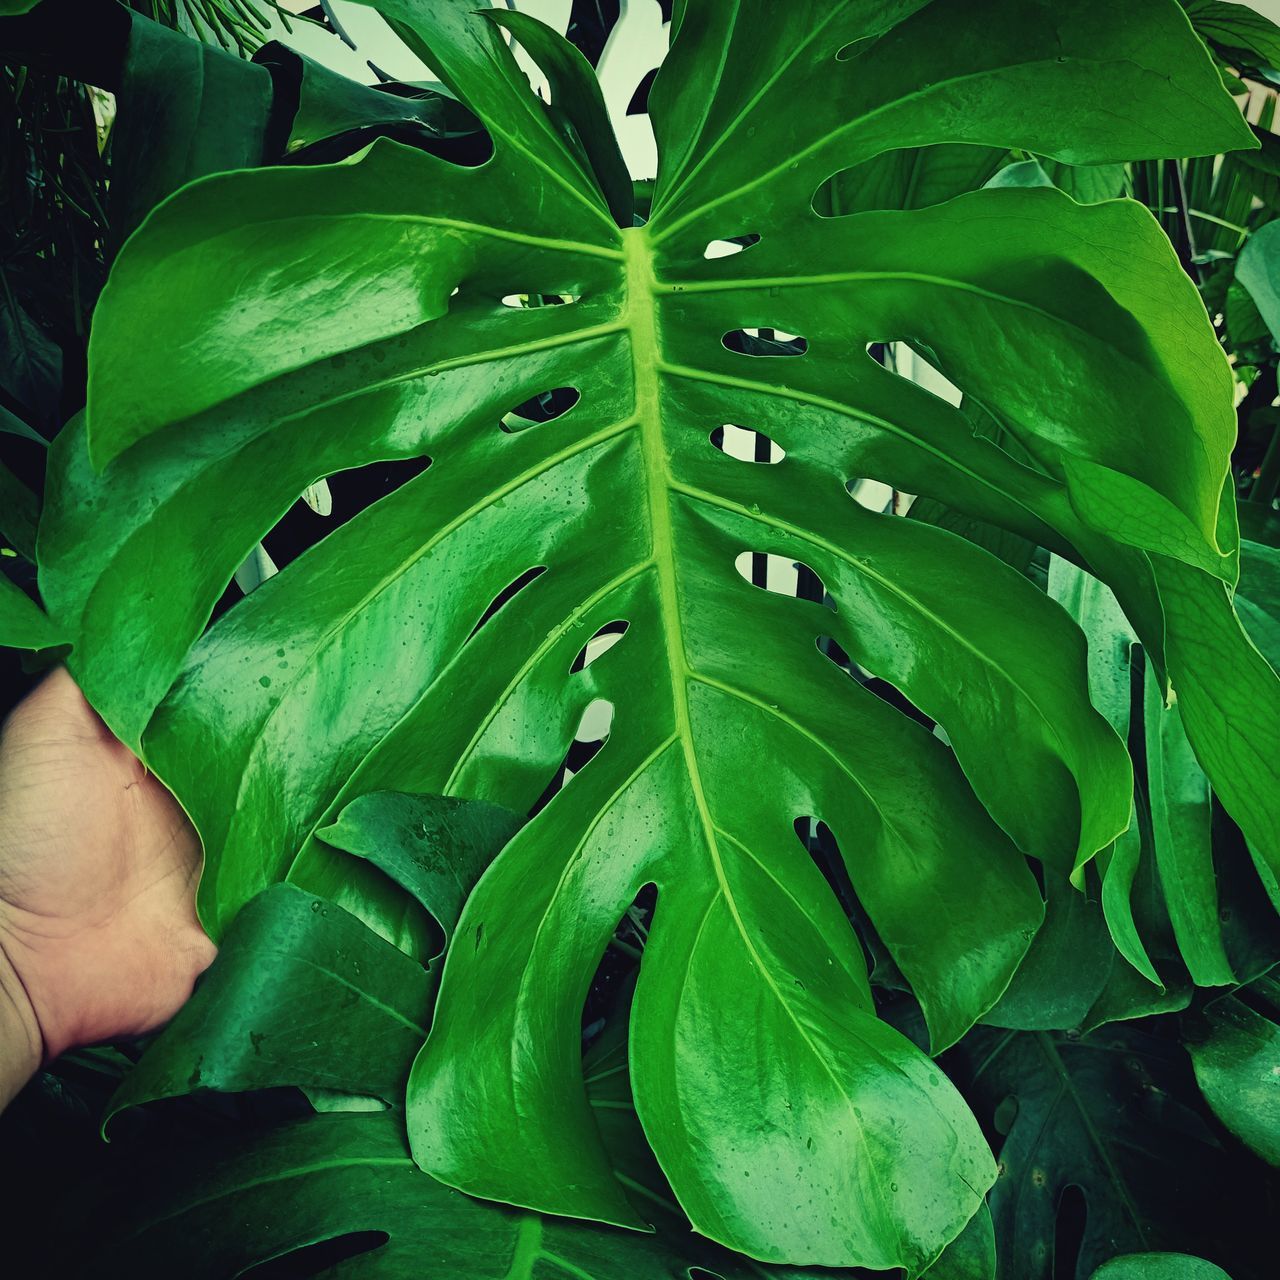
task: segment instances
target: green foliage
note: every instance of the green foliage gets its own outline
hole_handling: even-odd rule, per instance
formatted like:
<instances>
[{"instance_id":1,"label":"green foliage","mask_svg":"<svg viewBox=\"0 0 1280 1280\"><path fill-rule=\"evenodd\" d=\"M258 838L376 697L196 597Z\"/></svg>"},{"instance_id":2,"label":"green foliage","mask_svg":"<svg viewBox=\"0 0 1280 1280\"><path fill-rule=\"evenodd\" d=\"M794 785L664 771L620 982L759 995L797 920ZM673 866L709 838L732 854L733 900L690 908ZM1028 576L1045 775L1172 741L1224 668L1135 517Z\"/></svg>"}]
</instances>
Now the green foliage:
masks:
<instances>
[{"instance_id":1,"label":"green foliage","mask_svg":"<svg viewBox=\"0 0 1280 1280\"><path fill-rule=\"evenodd\" d=\"M480 125L461 103L441 90L443 86L375 88L360 85L281 44L272 42L255 53L254 61L270 70L275 88L273 114L289 117L282 152L291 159L313 161L350 155L380 135L416 145L473 136L480 132Z\"/></svg>"},{"instance_id":2,"label":"green foliage","mask_svg":"<svg viewBox=\"0 0 1280 1280\"><path fill-rule=\"evenodd\" d=\"M374 792L356 798L341 811L336 822L317 831L318 838L331 846L372 862L402 887L435 922L443 936L435 955L442 954L460 918L465 900L497 852L519 830L520 818L498 805L437 796L409 796L388 792Z\"/></svg>"},{"instance_id":3,"label":"green foliage","mask_svg":"<svg viewBox=\"0 0 1280 1280\"><path fill-rule=\"evenodd\" d=\"M87 1274L126 1277L161 1274L175 1267L194 1280L219 1280L290 1251L353 1233L379 1232L388 1242L328 1274L358 1274L381 1280L414 1280L429 1265L442 1275L518 1280L685 1280L690 1262L702 1260L695 1241L688 1256L649 1237L549 1219L471 1200L419 1172L409 1154L402 1124L392 1115L333 1114L299 1121L259 1138L239 1138L161 1162L143 1172L146 1182L130 1187L102 1216L109 1222L114 1214L130 1223L129 1235L108 1232ZM712 1274L731 1280L753 1274L746 1267L724 1259ZM148 1214L137 1214L137 1195L147 1196ZM201 1177L184 1176L193 1156Z\"/></svg>"},{"instance_id":4,"label":"green foliage","mask_svg":"<svg viewBox=\"0 0 1280 1280\"><path fill-rule=\"evenodd\" d=\"M1280 1029L1274 1020L1280 1009L1280 989L1273 978L1259 980L1254 989L1267 1000L1267 1015L1256 1011L1241 999L1229 995L1208 1005L1203 1012L1208 1030L1203 1039L1191 1041L1188 1046L1198 1083L1208 1103L1225 1124L1271 1165L1280 1165Z\"/></svg>"},{"instance_id":5,"label":"green foliage","mask_svg":"<svg viewBox=\"0 0 1280 1280\"><path fill-rule=\"evenodd\" d=\"M1247 1119L1275 1027L1230 997L1202 1007L1193 989L1251 981L1274 962L1280 848L1273 552L1237 536L1231 373L1201 299L1138 193L1166 223L1192 270L1214 261L1228 335L1267 344L1276 251L1244 221L1253 189L1216 154L1259 146L1173 0L1045 6L1027 0L683 4L651 104L662 159L656 186L637 203L586 61L531 17L454 0L386 0L379 9L442 83L393 93L355 86L276 46L250 64L134 19L113 154L115 234L130 231L93 320L87 408L55 441L36 555L48 621L25 596L0 618L0 641L74 642L70 665L96 708L178 795L206 845L199 907L223 954L195 997L124 1081L107 1114L193 1092L302 1088L319 1110L386 1105L226 1139L158 1168L155 1194L104 1245L103 1268L222 1275L349 1232L383 1232L388 1243L331 1273L564 1276L759 1274L686 1230L768 1263L905 1269L910 1277L1051 1276L1063 1192L1079 1187L1089 1209L1076 1273L1164 1275L1150 1248L1183 1246L1229 1260L1214 1224L1203 1250L1181 1177L1190 1168L1207 1222L1230 1218L1228 1150L1171 1063L1121 1020L1188 1009L1213 1027L1189 1049L1210 1106L1264 1155L1272 1125ZM238 567L310 484L365 464L430 460L431 465L223 612L218 604ZM620 919L656 889L638 963L583 1056L583 1009ZM613 711L605 745L562 789L546 789L588 707ZM930 363L963 393L955 408L873 358L890 342ZM849 490L868 477L920 498L910 521L864 510ZM1218 52L1265 47L1198 1L1186 13ZM881 1017L872 983L910 993L924 1016L918 1035ZM1197 250L1185 189L1229 214ZM834 834L827 880L796 832L809 817ZM550 104L530 93L507 39L512 36L548 76ZM811 598L775 589L767 564L807 571ZM167 126L153 156L138 126L151 115ZM754 433L754 464L727 445L728 432ZM626 635L597 656L588 642L623 623ZM978 1119L1004 1137L998 1174ZM1266 1046L1228 1070L1242 1034Z\"/></svg>"},{"instance_id":6,"label":"green foliage","mask_svg":"<svg viewBox=\"0 0 1280 1280\"><path fill-rule=\"evenodd\" d=\"M1094 1280L1230 1280L1226 1273L1209 1262L1184 1254L1147 1254L1129 1255L1115 1259L1105 1264L1094 1273Z\"/></svg>"},{"instance_id":7,"label":"green foliage","mask_svg":"<svg viewBox=\"0 0 1280 1280\"><path fill-rule=\"evenodd\" d=\"M158 24L136 16L131 19L124 75L117 96L118 123L112 138L112 167L120 180L112 188L110 208L112 238L118 247L158 202L193 178L219 170L255 166L263 161L272 85L267 70Z\"/></svg>"},{"instance_id":8,"label":"green foliage","mask_svg":"<svg viewBox=\"0 0 1280 1280\"><path fill-rule=\"evenodd\" d=\"M351 1233L367 1233L355 1266L369 1276L419 1276L427 1260L444 1275L609 1280L636 1277L686 1277L694 1262L729 1280L759 1272L694 1239L667 1208L660 1238L561 1222L473 1201L419 1172L409 1154L401 1111L405 1079L430 1016L432 982L422 968L338 907L285 884L259 894L237 917L216 962L192 999L126 1077L107 1108L107 1119L142 1103L212 1089L227 1092L294 1086L327 1097L330 1114L274 1127L265 1133L215 1139L196 1150L161 1156L137 1172L125 1193L100 1188L94 1219L104 1233L85 1265L94 1275L150 1275L170 1270L217 1280L251 1265ZM330 833L355 845L376 836L380 863L421 895L447 937L469 883L447 885L436 872L445 863L479 872L511 831L511 819L493 806L434 797L384 794L355 801ZM630 1114L629 1096L616 1090L609 1045L626 1045L615 1036L588 1059L588 1085L611 1117ZM956 1247L957 1270L933 1272L938 1280L971 1275L966 1259L983 1254L981 1223L976 1238ZM634 1123L609 1130L619 1169L637 1163L627 1150L639 1133ZM387 1114L356 1115L362 1098L381 1099Z\"/></svg>"},{"instance_id":9,"label":"green foliage","mask_svg":"<svg viewBox=\"0 0 1280 1280\"><path fill-rule=\"evenodd\" d=\"M402 1100L408 1062L426 1034L431 984L424 968L335 907L284 883L268 890L248 904L227 936L218 963L189 1002L113 1098L103 1126L122 1109L203 1089L238 1092L289 1085L314 1090L351 1091L353 1082L349 1051L336 1055L334 1045L377 1045L377 1052L354 1081L362 1093L395 1107Z\"/></svg>"},{"instance_id":10,"label":"green foliage","mask_svg":"<svg viewBox=\"0 0 1280 1280\"><path fill-rule=\"evenodd\" d=\"M1280 222L1270 222L1250 236L1239 256L1235 274L1236 279L1251 297L1268 329L1274 334L1280 331L1280 261Z\"/></svg>"},{"instance_id":11,"label":"green foliage","mask_svg":"<svg viewBox=\"0 0 1280 1280\"><path fill-rule=\"evenodd\" d=\"M65 635L20 588L0 574L0 646L32 650L55 647L64 643Z\"/></svg>"},{"instance_id":12,"label":"green foliage","mask_svg":"<svg viewBox=\"0 0 1280 1280\"><path fill-rule=\"evenodd\" d=\"M1212 1126L1200 1115L1194 1087L1188 1087L1185 1058L1172 1045L1136 1027L1112 1027L1083 1038L1042 1033L979 1032L968 1038L952 1067L976 1110L996 1129L1000 1174L989 1197L1001 1269L1024 1280L1073 1275L1083 1279L1115 1254L1180 1248L1230 1263L1234 1257L1249 1266L1253 1256L1251 1233L1267 1211L1265 1195L1252 1171L1237 1167ZM1084 1223L1077 1256L1070 1271L1055 1256L1062 1234L1071 1230L1063 1205L1069 1191L1083 1201L1075 1219Z\"/></svg>"}]
</instances>

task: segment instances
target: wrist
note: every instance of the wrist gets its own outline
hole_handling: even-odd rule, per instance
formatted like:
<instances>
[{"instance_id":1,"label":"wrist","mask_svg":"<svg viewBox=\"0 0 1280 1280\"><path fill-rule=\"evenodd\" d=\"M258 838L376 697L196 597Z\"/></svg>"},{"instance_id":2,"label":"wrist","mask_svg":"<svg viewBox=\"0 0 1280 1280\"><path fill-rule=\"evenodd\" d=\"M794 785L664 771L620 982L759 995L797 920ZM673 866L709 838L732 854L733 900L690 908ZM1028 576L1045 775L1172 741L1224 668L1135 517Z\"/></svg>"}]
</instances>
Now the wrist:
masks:
<instances>
[{"instance_id":1,"label":"wrist","mask_svg":"<svg viewBox=\"0 0 1280 1280\"><path fill-rule=\"evenodd\" d=\"M33 1005L19 976L0 942L0 1108L6 1105L40 1066L43 1056L43 1039Z\"/></svg>"}]
</instances>

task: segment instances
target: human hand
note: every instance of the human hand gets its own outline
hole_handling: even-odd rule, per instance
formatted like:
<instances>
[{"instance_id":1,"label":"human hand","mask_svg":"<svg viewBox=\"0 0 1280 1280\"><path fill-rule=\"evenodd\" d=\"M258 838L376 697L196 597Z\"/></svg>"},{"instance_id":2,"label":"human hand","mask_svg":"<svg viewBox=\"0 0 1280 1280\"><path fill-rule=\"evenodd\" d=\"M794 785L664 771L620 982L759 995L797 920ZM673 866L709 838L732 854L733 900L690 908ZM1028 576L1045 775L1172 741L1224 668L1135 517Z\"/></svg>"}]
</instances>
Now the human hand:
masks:
<instances>
[{"instance_id":1,"label":"human hand","mask_svg":"<svg viewBox=\"0 0 1280 1280\"><path fill-rule=\"evenodd\" d=\"M173 1016L216 951L195 917L194 894L202 857L198 837L178 803L96 716L65 668L50 673L13 711L0 734L0 1019L4 1036L0 1085L0 1106L40 1064L75 1046L152 1031Z\"/></svg>"}]
</instances>

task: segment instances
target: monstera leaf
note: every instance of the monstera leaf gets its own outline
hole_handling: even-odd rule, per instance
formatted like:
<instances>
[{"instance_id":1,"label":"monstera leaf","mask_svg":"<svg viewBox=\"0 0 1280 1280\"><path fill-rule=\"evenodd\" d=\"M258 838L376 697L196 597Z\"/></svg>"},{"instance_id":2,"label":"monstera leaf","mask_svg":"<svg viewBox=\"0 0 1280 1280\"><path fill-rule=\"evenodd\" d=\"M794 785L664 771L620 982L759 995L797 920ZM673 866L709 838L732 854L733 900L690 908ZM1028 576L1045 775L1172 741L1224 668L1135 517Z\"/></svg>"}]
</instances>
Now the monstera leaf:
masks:
<instances>
[{"instance_id":1,"label":"monstera leaf","mask_svg":"<svg viewBox=\"0 0 1280 1280\"><path fill-rule=\"evenodd\" d=\"M1178 1044L1136 1027L1109 1027L1082 1038L978 1029L956 1051L956 1069L976 1110L1003 1137L999 1149L1000 1175L989 1197L1001 1273L1027 1280L1069 1277L1084 1280L1115 1254L1182 1249L1215 1260L1239 1275L1264 1274L1270 1263L1268 1245L1251 1226L1258 1215L1266 1216L1267 1191L1260 1164L1236 1164L1205 1117Z\"/></svg>"},{"instance_id":2,"label":"monstera leaf","mask_svg":"<svg viewBox=\"0 0 1280 1280\"><path fill-rule=\"evenodd\" d=\"M328 1115L297 1121L260 1134L207 1143L146 1167L100 1210L105 1225L93 1255L78 1275L104 1277L179 1274L198 1280L220 1280L277 1259L311 1267L286 1274L367 1277L371 1280L417 1280L425 1275L461 1280L690 1280L746 1280L765 1272L690 1238L681 1242L556 1220L471 1200L428 1177L414 1166L399 1115Z\"/></svg>"},{"instance_id":3,"label":"monstera leaf","mask_svg":"<svg viewBox=\"0 0 1280 1280\"><path fill-rule=\"evenodd\" d=\"M441 1006L408 1088L409 1135L419 1164L455 1188L541 1210L636 1226L583 1093L578 1019L594 968L620 915L647 884L658 902L636 989L629 1049L637 1111L663 1172L698 1231L764 1260L923 1270L976 1211L995 1170L977 1126L938 1068L874 1015L862 953L835 897L795 835L795 819L818 816L833 830L861 905L924 1008L934 1048L947 1046L1001 997L1040 924L1044 909L1026 853L1064 883L1128 826L1133 778L1120 738L1088 702L1084 639L1060 608L1013 568L946 530L868 512L851 499L853 482L872 476L1052 548L1109 582L1152 657L1221 796L1265 859L1280 860L1274 778L1280 693L1230 609L1238 548L1226 466L1234 431L1230 375L1199 301L1150 215L1128 201L1082 207L1055 189L989 189L902 212L865 203L839 217L833 179L905 147L1021 147L1061 163L1094 164L1253 145L1204 50L1173 0L1053 5L1027 0L684 4L650 101L662 159L647 225L618 227L617 163L576 55L533 25L461 0L380 8L493 136L494 158L472 169L384 140L344 164L226 174L193 184L158 208L120 254L94 322L87 420L59 438L40 548L44 599L78 642L75 670L97 707L184 801L208 851L200 910L216 935L261 888L283 877L343 905L409 949L427 946L415 903L315 835L350 798L385 789L470 796L535 809L588 704L614 708L606 745L514 838L471 895L444 970ZM345 525L202 631L234 568L309 483L346 467L429 455L432 466ZM994 432L877 363L867 350L908 342L983 408ZM542 62L552 86L550 109L527 89L502 28ZM807 569L821 601L770 590L777 561ZM848 673L870 673L923 713L908 717ZM597 657L587 642L626 625L622 639Z\"/></svg>"}]
</instances>

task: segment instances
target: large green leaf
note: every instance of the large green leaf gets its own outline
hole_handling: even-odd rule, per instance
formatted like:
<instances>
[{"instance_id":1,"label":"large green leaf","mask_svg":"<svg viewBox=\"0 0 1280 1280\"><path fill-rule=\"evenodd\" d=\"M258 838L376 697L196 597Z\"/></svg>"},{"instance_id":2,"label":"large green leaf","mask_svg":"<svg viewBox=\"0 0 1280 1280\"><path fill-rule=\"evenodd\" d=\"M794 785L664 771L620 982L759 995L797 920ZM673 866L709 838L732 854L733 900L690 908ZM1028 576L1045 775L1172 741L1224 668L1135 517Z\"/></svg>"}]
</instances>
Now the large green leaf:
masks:
<instances>
[{"instance_id":1,"label":"large green leaf","mask_svg":"<svg viewBox=\"0 0 1280 1280\"><path fill-rule=\"evenodd\" d=\"M860 509L845 486L870 475L1076 557L1109 583L1162 665L1165 588L1199 604L1168 615L1168 666L1196 749L1239 775L1219 789L1266 858L1280 858L1261 671L1221 717L1200 613L1229 631L1237 531L1224 485L1234 428L1229 373L1197 297L1150 216L1126 201L1081 207L1057 190L985 190L919 209L818 217L810 200L829 175L939 140L1087 164L1249 145L1252 139L1176 4L971 2L687 4L651 102L663 158L648 226L616 228L580 137L530 93L496 27L464 1L381 8L493 135L494 160L471 170L383 141L341 166L229 174L193 184L155 211L118 260L94 322L88 424L60 437L40 548L45 599L85 645L75 670L105 717L182 797L208 850L200 908L216 934L263 885L287 876L395 929L404 905L380 877L314 838L351 797L387 789L475 796L532 809L591 700L611 702L616 724L603 751L516 836L470 898L445 970L442 1008L409 1086L410 1135L421 1164L455 1187L549 1211L633 1224L583 1094L577 1020L595 965L621 913L647 883L659 901L637 988L630 1047L638 1112L665 1174L698 1230L764 1259L923 1269L974 1213L995 1172L979 1131L938 1068L875 1016L855 935L792 826L817 815L835 832L859 900L924 1009L934 1047L948 1045L1001 997L1044 911L1024 851L1065 881L1128 826L1133 783L1120 738L1088 702L1081 633L1023 575L952 533ZM311 481L347 467L429 454L434 465L284 569L199 636L234 568ZM863 354L884 341L910 341L996 420L1019 461L952 408ZM751 586L752 554L809 567L835 607ZM950 745L846 675L823 637L943 726ZM714 446L725 423L769 436L786 457L756 466ZM580 396L562 417L512 431L511 409L558 387ZM627 635L587 666L574 660L597 630L625 620ZM151 575L161 548L183 590L158 590ZM710 241L759 236L743 253L706 258ZM804 335L808 348L745 333L765 326ZM535 568L544 571L490 617L492 601Z\"/></svg>"},{"instance_id":2,"label":"large green leaf","mask_svg":"<svg viewBox=\"0 0 1280 1280\"><path fill-rule=\"evenodd\" d=\"M262 163L271 99L271 81L268 72L222 49L132 11L121 83L117 92L117 121L112 136L112 181L110 191L110 224L113 244L120 245L159 201L192 179L214 172Z\"/></svg>"},{"instance_id":3,"label":"large green leaf","mask_svg":"<svg viewBox=\"0 0 1280 1280\"><path fill-rule=\"evenodd\" d=\"M549 1221L473 1201L417 1173L409 1157L403 1123L403 1085L429 1016L431 985L421 967L332 904L284 884L266 890L243 909L195 994L127 1075L107 1106L106 1123L124 1109L213 1088L227 1093L296 1085L315 1100L383 1099L395 1115L307 1122L182 1150L150 1172L131 1170L126 1197L101 1207L102 1219L81 1233L92 1242L92 1270L147 1276L157 1269L215 1277L353 1232L382 1232L391 1244L349 1265L358 1275L419 1276L427 1265L450 1277L629 1280L632 1275L685 1277L696 1262L704 1274L731 1277L764 1274L691 1237L646 1149L631 1106L626 1070L625 1018L614 1021L586 1059L587 1086L621 1183L635 1192L662 1235L650 1238ZM379 795L349 805L335 833L355 844L374 839L373 857L392 874L399 868L447 933L455 921L438 877L420 873L449 847L474 866L474 845L500 843L510 829L497 806L439 802L439 798ZM990 1280L991 1226L983 1212L929 1272L937 1280ZM424 814L431 832L421 840Z\"/></svg>"}]
</instances>

